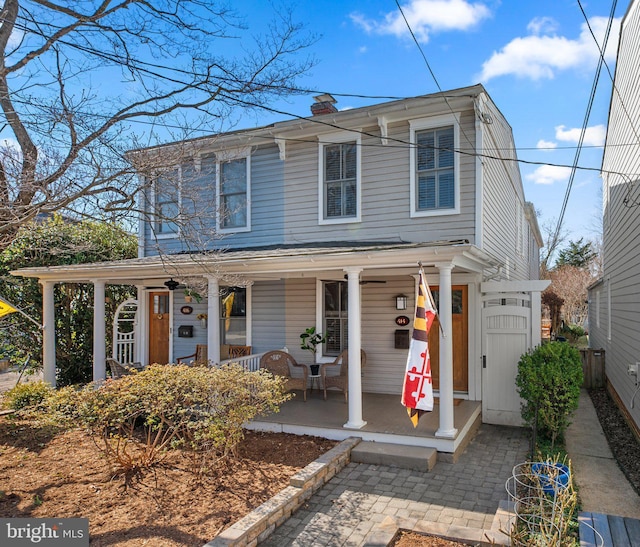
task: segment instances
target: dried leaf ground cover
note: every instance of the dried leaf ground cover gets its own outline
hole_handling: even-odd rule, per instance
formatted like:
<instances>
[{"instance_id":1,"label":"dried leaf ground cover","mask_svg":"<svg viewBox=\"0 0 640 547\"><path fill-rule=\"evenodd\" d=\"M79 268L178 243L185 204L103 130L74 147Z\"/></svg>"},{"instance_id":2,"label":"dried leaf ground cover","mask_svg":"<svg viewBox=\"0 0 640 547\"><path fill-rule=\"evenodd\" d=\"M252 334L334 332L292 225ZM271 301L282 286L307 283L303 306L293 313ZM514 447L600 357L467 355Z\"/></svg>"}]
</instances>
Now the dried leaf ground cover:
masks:
<instances>
[{"instance_id":1,"label":"dried leaf ground cover","mask_svg":"<svg viewBox=\"0 0 640 547\"><path fill-rule=\"evenodd\" d=\"M60 433L44 426L38 427L29 422L3 417L0 422L0 517L89 517L91 546L201 546L222 530L287 486L289 477L335 445L334 441L311 437L248 432L235 457L226 465L197 478L193 473L190 459L182 452L176 451L159 467L131 480L126 487L122 477L113 477L110 465L100 454L87 435L77 430Z\"/></svg>"}]
</instances>

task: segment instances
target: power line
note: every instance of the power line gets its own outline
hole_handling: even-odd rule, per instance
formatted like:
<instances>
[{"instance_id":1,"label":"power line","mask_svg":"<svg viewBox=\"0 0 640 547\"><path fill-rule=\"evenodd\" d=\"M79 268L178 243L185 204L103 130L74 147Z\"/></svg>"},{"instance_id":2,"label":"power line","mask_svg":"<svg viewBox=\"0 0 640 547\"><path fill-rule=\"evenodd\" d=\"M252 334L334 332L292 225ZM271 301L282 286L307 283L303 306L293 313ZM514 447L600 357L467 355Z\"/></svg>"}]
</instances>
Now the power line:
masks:
<instances>
[{"instance_id":1,"label":"power line","mask_svg":"<svg viewBox=\"0 0 640 547\"><path fill-rule=\"evenodd\" d=\"M550 248L553 249L557 243L558 239L572 187L575 177L578 163L591 112L604 59L604 55L600 55L593 82L588 103L586 110L576 151L571 169L571 172L557 224L551 243ZM604 39L604 44L606 48L614 16L617 0L614 0L608 21ZM582 9L580 0L577 1Z\"/></svg>"}]
</instances>

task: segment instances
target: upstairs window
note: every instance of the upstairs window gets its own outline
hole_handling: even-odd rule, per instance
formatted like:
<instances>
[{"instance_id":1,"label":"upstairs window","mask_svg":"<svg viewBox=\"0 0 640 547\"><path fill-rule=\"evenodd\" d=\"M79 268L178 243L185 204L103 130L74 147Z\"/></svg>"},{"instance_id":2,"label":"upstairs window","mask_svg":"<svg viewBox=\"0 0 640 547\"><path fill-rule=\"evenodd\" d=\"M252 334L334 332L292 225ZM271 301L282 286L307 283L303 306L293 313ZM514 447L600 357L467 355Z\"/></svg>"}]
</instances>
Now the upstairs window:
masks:
<instances>
[{"instance_id":1,"label":"upstairs window","mask_svg":"<svg viewBox=\"0 0 640 547\"><path fill-rule=\"evenodd\" d=\"M432 119L416 120L411 121L411 141L413 145L410 152L411 160L411 208L412 216L423 216L459 213L459 171L458 158L455 151L458 147L458 131L457 118L450 116L439 116ZM445 120L453 124L441 125Z\"/></svg>"},{"instance_id":2,"label":"upstairs window","mask_svg":"<svg viewBox=\"0 0 640 547\"><path fill-rule=\"evenodd\" d=\"M226 153L219 155L217 174L218 184L218 207L219 229L224 232L250 231L250 156L225 158L232 156L237 156L241 154Z\"/></svg>"},{"instance_id":3,"label":"upstairs window","mask_svg":"<svg viewBox=\"0 0 640 547\"><path fill-rule=\"evenodd\" d=\"M322 136L324 142L320 144L320 153L321 163L319 171L321 199L321 209L320 216L322 224L359 221L360 213L360 152L359 139L353 140L345 140L346 134Z\"/></svg>"},{"instance_id":4,"label":"upstairs window","mask_svg":"<svg viewBox=\"0 0 640 547\"><path fill-rule=\"evenodd\" d=\"M162 175L157 178L154 185L154 201L155 231L157 236L167 237L177 234L179 230L177 221L179 216L180 206L180 184L177 176L168 176Z\"/></svg>"}]
</instances>

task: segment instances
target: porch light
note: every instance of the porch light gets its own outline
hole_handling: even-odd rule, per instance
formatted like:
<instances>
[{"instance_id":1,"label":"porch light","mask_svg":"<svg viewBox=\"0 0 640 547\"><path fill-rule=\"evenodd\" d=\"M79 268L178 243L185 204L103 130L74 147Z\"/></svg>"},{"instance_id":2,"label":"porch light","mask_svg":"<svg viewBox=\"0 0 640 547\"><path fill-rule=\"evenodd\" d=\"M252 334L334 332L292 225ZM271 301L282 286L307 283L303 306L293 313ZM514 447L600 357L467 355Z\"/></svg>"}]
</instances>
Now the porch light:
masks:
<instances>
[{"instance_id":1,"label":"porch light","mask_svg":"<svg viewBox=\"0 0 640 547\"><path fill-rule=\"evenodd\" d=\"M171 279L165 282L164 285L171 291L175 290L179 283L171 278Z\"/></svg>"},{"instance_id":2,"label":"porch light","mask_svg":"<svg viewBox=\"0 0 640 547\"><path fill-rule=\"evenodd\" d=\"M399 310L406 310L407 308L407 301L408 297L402 294L395 297L396 309Z\"/></svg>"}]
</instances>

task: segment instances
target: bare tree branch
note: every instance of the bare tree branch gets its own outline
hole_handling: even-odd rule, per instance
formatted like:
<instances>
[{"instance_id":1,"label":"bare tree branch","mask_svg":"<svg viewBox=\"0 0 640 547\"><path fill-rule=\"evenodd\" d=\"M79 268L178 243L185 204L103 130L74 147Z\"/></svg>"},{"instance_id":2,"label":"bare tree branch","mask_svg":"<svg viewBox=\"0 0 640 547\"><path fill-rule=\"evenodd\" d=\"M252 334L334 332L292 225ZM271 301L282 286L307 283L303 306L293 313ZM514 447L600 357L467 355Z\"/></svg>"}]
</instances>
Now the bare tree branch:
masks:
<instances>
[{"instance_id":1,"label":"bare tree branch","mask_svg":"<svg viewBox=\"0 0 640 547\"><path fill-rule=\"evenodd\" d=\"M131 211L139 193L137 175L129 160L127 150L158 145L179 138L192 138L204 128L212 133L229 128L220 125L235 108L264 104L274 97L292 92L297 77L306 72L313 62L303 52L312 41L284 10L264 35L255 37L251 49L241 18L223 3L206 0L83 0L74 3L50 0L3 0L0 24L0 108L1 112L0 149L0 245L12 238L20 224L40 214L67 208L97 214L106 202L109 214ZM157 172L163 165L136 165L137 170ZM181 163L178 157L166 158L166 166Z\"/></svg>"}]
</instances>

